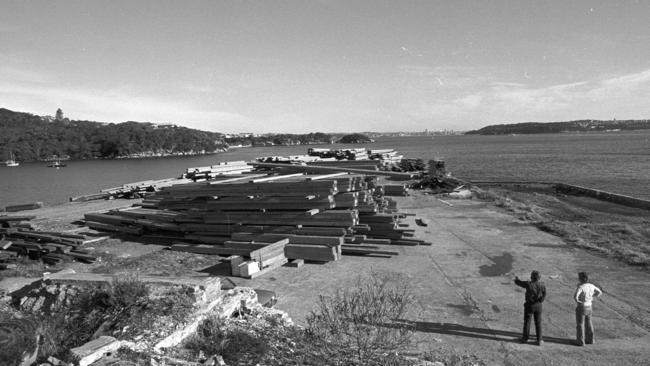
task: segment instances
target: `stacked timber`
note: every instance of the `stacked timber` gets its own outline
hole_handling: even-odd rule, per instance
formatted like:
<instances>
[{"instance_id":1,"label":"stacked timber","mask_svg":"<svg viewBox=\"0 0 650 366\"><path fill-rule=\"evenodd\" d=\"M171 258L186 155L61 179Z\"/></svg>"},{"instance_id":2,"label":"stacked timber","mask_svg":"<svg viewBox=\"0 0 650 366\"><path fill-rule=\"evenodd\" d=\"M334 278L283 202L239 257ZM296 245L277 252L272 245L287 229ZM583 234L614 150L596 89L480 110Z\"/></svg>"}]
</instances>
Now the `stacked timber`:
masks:
<instances>
[{"instance_id":1,"label":"stacked timber","mask_svg":"<svg viewBox=\"0 0 650 366\"><path fill-rule=\"evenodd\" d=\"M305 175L301 173L281 175L252 176L176 185L163 188L145 199L140 207L113 210L103 213L90 213L85 215L86 225L94 229L144 237L169 244L173 250L230 257L232 274L250 278L262 274L291 260L325 262L340 260L343 254L388 256L396 254L379 249L377 245L404 244L411 233L400 225L401 216L397 213L380 213L392 205L378 188L376 176L338 172L330 174Z\"/></svg>"},{"instance_id":2,"label":"stacked timber","mask_svg":"<svg viewBox=\"0 0 650 366\"><path fill-rule=\"evenodd\" d=\"M247 173L251 171L252 167L248 165L245 161L235 161L231 162L221 162L215 165L208 166L187 168L183 176L194 181L206 180L210 180L223 175L227 175Z\"/></svg>"},{"instance_id":3,"label":"stacked timber","mask_svg":"<svg viewBox=\"0 0 650 366\"><path fill-rule=\"evenodd\" d=\"M261 162L265 162L286 163L286 164L302 162L308 162L324 160L337 160L334 158L326 159L320 158L316 156L306 155L295 155L291 156L274 156L260 157L256 158L256 161Z\"/></svg>"},{"instance_id":4,"label":"stacked timber","mask_svg":"<svg viewBox=\"0 0 650 366\"><path fill-rule=\"evenodd\" d=\"M30 203L14 205L6 206L4 209L5 212L16 212L21 211L38 209L44 207L43 202L33 202L35 203Z\"/></svg>"},{"instance_id":5,"label":"stacked timber","mask_svg":"<svg viewBox=\"0 0 650 366\"><path fill-rule=\"evenodd\" d=\"M346 160L324 161L316 161L307 163L307 165L317 167L333 167L350 168L372 170L378 170L378 168L381 164L381 162L377 160Z\"/></svg>"},{"instance_id":6,"label":"stacked timber","mask_svg":"<svg viewBox=\"0 0 650 366\"><path fill-rule=\"evenodd\" d=\"M99 192L70 198L71 202L87 201L104 199L127 198L141 198L164 187L187 183L191 181L184 178L166 178L168 179L154 180L148 180L124 184L120 186L104 189Z\"/></svg>"},{"instance_id":7,"label":"stacked timber","mask_svg":"<svg viewBox=\"0 0 650 366\"><path fill-rule=\"evenodd\" d=\"M35 216L0 216L0 234L2 238L0 242L0 263L0 268L7 268L6 261L14 259L19 256L27 256L33 259L39 259L48 264L54 264L76 260L87 263L95 262L95 257L90 255L88 251L81 249L83 245L104 240L108 237L90 237L78 234L34 230L28 222Z\"/></svg>"},{"instance_id":8,"label":"stacked timber","mask_svg":"<svg viewBox=\"0 0 650 366\"><path fill-rule=\"evenodd\" d=\"M368 151L370 159L381 160L385 166L386 165L398 163L402 160L403 156L398 154L394 149L373 149Z\"/></svg>"},{"instance_id":9,"label":"stacked timber","mask_svg":"<svg viewBox=\"0 0 650 366\"><path fill-rule=\"evenodd\" d=\"M369 158L368 153L365 148L338 149L312 148L308 149L308 155L313 157L317 157L321 159L326 159L347 160L368 160Z\"/></svg>"},{"instance_id":10,"label":"stacked timber","mask_svg":"<svg viewBox=\"0 0 650 366\"><path fill-rule=\"evenodd\" d=\"M385 196L407 196L409 195L408 188L406 185L402 184L400 185L384 185L382 186L383 192Z\"/></svg>"}]
</instances>

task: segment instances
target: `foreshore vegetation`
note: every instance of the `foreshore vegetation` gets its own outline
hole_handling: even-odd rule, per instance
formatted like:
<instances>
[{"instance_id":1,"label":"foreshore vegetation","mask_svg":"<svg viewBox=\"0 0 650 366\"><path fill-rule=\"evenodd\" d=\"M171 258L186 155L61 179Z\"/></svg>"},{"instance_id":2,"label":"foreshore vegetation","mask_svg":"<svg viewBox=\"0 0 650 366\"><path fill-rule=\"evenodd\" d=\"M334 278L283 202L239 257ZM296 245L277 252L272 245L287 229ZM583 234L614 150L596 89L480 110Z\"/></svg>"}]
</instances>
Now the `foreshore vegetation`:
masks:
<instances>
[{"instance_id":1,"label":"foreshore vegetation","mask_svg":"<svg viewBox=\"0 0 650 366\"><path fill-rule=\"evenodd\" d=\"M0 108L0 144L0 161L12 153L16 160L23 162L45 160L52 157L64 157L72 159L96 159L126 157L204 154L223 150L226 146L222 139L222 134L203 131L172 125L158 125L151 123L127 122L117 124L69 120L58 114L57 119L50 119L26 113L16 112Z\"/></svg>"}]
</instances>

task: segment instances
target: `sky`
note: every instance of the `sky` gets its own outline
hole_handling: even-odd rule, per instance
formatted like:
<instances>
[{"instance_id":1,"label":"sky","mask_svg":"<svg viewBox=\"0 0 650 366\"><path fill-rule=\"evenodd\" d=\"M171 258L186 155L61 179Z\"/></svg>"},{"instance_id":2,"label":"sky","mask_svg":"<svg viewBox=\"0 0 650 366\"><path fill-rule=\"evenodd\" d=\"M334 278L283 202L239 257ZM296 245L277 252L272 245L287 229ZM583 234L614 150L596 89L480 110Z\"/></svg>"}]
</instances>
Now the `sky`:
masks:
<instances>
[{"instance_id":1,"label":"sky","mask_svg":"<svg viewBox=\"0 0 650 366\"><path fill-rule=\"evenodd\" d=\"M591 1L497 0L474 1L288 0L229 1L97 0L4 0L0 2L0 107L41 115L53 115L59 107L69 119L115 122L131 121L169 123L217 132L291 133L324 132L471 130L491 124L599 119L650 119L650 1L596 0Z\"/></svg>"}]
</instances>

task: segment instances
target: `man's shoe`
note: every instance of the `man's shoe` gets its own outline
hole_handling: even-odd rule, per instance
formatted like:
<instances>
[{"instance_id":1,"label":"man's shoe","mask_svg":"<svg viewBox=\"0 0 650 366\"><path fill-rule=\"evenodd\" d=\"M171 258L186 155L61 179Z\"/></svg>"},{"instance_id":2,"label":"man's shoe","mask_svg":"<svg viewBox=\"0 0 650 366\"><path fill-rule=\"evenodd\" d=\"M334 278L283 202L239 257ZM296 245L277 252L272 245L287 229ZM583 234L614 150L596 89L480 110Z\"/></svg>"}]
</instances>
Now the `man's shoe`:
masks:
<instances>
[{"instance_id":1,"label":"man's shoe","mask_svg":"<svg viewBox=\"0 0 650 366\"><path fill-rule=\"evenodd\" d=\"M574 345L579 346L583 346L586 345L582 342L578 341L574 341Z\"/></svg>"},{"instance_id":2,"label":"man's shoe","mask_svg":"<svg viewBox=\"0 0 650 366\"><path fill-rule=\"evenodd\" d=\"M542 346L544 342L543 340L540 340L536 342L537 347L538 346Z\"/></svg>"},{"instance_id":3,"label":"man's shoe","mask_svg":"<svg viewBox=\"0 0 650 366\"><path fill-rule=\"evenodd\" d=\"M528 342L528 340L524 338L520 338L519 340L518 338L518 342L522 344L524 344Z\"/></svg>"}]
</instances>

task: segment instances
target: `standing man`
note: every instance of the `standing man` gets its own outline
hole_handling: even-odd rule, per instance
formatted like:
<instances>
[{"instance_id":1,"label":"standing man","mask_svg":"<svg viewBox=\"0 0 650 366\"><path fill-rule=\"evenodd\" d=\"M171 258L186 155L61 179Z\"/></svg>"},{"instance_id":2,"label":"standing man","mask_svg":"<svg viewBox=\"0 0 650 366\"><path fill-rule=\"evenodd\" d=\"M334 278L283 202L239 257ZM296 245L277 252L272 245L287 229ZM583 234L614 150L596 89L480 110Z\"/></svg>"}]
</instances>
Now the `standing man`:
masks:
<instances>
[{"instance_id":1,"label":"standing man","mask_svg":"<svg viewBox=\"0 0 650 366\"><path fill-rule=\"evenodd\" d=\"M576 345L581 346L594 343L594 335L591 317L592 317L592 303L593 297L597 297L601 295L602 291L594 285L588 282L588 275L584 272L578 272L579 282L574 297L577 304L575 312L576 316Z\"/></svg>"},{"instance_id":2,"label":"standing man","mask_svg":"<svg viewBox=\"0 0 650 366\"><path fill-rule=\"evenodd\" d=\"M524 312L524 322L522 338L520 339L520 343L526 343L529 337L531 317L534 317L537 340L536 344L540 347L543 343L542 332L542 304L546 296L546 290L545 286L540 280L540 274L537 270L531 272L530 281L523 281L516 277L514 281L516 285L526 289L525 295Z\"/></svg>"}]
</instances>

